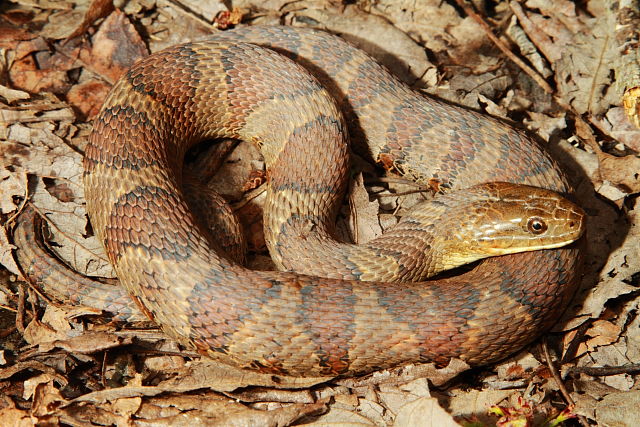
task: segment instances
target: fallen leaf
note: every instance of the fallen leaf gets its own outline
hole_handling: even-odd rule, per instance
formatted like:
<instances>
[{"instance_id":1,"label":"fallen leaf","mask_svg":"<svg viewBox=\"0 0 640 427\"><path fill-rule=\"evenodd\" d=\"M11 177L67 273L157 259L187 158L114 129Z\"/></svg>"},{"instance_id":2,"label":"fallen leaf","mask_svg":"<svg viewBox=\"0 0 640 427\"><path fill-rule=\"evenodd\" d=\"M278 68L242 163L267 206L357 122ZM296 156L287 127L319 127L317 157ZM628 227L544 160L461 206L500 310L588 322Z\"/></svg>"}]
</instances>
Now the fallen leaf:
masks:
<instances>
[{"instance_id":1,"label":"fallen leaf","mask_svg":"<svg viewBox=\"0 0 640 427\"><path fill-rule=\"evenodd\" d=\"M0 85L0 95L10 104L20 100L25 100L30 98L29 93L23 91L11 89L5 86Z\"/></svg>"},{"instance_id":2,"label":"fallen leaf","mask_svg":"<svg viewBox=\"0 0 640 427\"><path fill-rule=\"evenodd\" d=\"M67 101L73 106L88 120L93 118L99 111L105 98L110 89L109 85L97 79L91 79L77 85L73 86L66 96Z\"/></svg>"},{"instance_id":3,"label":"fallen leaf","mask_svg":"<svg viewBox=\"0 0 640 427\"><path fill-rule=\"evenodd\" d=\"M2 408L0 411L0 417L6 425L9 425L15 427L32 427L36 422L36 418L31 416L28 411L22 410L15 408Z\"/></svg>"},{"instance_id":4,"label":"fallen leaf","mask_svg":"<svg viewBox=\"0 0 640 427\"><path fill-rule=\"evenodd\" d=\"M360 9L348 4L340 14L324 8L312 6L297 13L323 24L327 30L339 34L344 38L367 52L387 67L396 75L409 84L413 84L423 76L432 65L429 61L424 50L402 31L398 30L386 20L376 15L362 13ZM384 44L379 43L384 39Z\"/></svg>"},{"instance_id":5,"label":"fallen leaf","mask_svg":"<svg viewBox=\"0 0 640 427\"><path fill-rule=\"evenodd\" d=\"M56 307L52 305L48 305L43 316L42 321L34 318L26 327L23 336L26 342L32 345L39 345L45 343L50 343L57 340L64 340L69 337L72 331L72 327L66 319L66 312L62 309Z\"/></svg>"},{"instance_id":6,"label":"fallen leaf","mask_svg":"<svg viewBox=\"0 0 640 427\"><path fill-rule=\"evenodd\" d=\"M439 405L437 399L433 398L420 398L403 406L400 411L396 416L394 426L416 426L418 425L426 427L456 427L460 425L443 409Z\"/></svg>"},{"instance_id":7,"label":"fallen leaf","mask_svg":"<svg viewBox=\"0 0 640 427\"><path fill-rule=\"evenodd\" d=\"M132 340L123 339L113 334L106 332L99 332L87 331L78 336L64 339L57 339L52 341L40 343L39 347L39 351L43 353L51 351L55 348L59 348L71 353L90 354L126 345L131 344Z\"/></svg>"},{"instance_id":8,"label":"fallen leaf","mask_svg":"<svg viewBox=\"0 0 640 427\"><path fill-rule=\"evenodd\" d=\"M562 53L560 60L554 61L552 65L556 74L555 79L562 99L569 104L580 114L587 113L594 115L602 114L609 106L618 104L618 97L613 90L608 91L608 96L602 97L601 94L606 93L608 88L611 84L612 69L617 53L613 39L612 32L615 26L610 20L614 18L609 14L603 14L597 17L591 18L583 17L580 23L582 28L579 32L573 32L569 43L561 43ZM567 28L568 32L572 32L573 28Z\"/></svg>"},{"instance_id":9,"label":"fallen leaf","mask_svg":"<svg viewBox=\"0 0 640 427\"><path fill-rule=\"evenodd\" d=\"M596 403L596 417L602 425L613 426L635 426L640 418L640 391L631 391L624 393L612 393L606 396L600 401Z\"/></svg>"},{"instance_id":10,"label":"fallen leaf","mask_svg":"<svg viewBox=\"0 0 640 427\"><path fill-rule=\"evenodd\" d=\"M596 320L586 332L585 335L590 337L588 340L581 342L576 353L576 357L578 357L586 352L593 351L599 347L611 344L618 340L622 329L618 326L606 320ZM565 349L572 341L577 331L572 331L565 335L563 339L565 343Z\"/></svg>"},{"instance_id":11,"label":"fallen leaf","mask_svg":"<svg viewBox=\"0 0 640 427\"><path fill-rule=\"evenodd\" d=\"M135 28L123 12L115 9L102 23L92 40L91 48L84 47L80 51L79 56L82 61L90 66L90 68L111 83L113 83L138 60L148 55L146 46Z\"/></svg>"},{"instance_id":12,"label":"fallen leaf","mask_svg":"<svg viewBox=\"0 0 640 427\"><path fill-rule=\"evenodd\" d=\"M365 243L382 234L382 229L378 217L378 213L380 209L377 200L370 201L368 192L365 187L362 173L359 173L353 180L348 197L350 210L349 223L349 228L350 234L354 243L359 244Z\"/></svg>"},{"instance_id":13,"label":"fallen leaf","mask_svg":"<svg viewBox=\"0 0 640 427\"><path fill-rule=\"evenodd\" d=\"M80 23L69 35L65 37L70 39L76 37L85 33L90 26L97 20L106 16L114 10L113 0L92 0L84 15L83 19Z\"/></svg>"},{"instance_id":14,"label":"fallen leaf","mask_svg":"<svg viewBox=\"0 0 640 427\"><path fill-rule=\"evenodd\" d=\"M207 388L221 392L231 392L239 388L250 386L258 386L295 389L309 387L329 381L333 377L318 377L298 378L265 374L236 368L208 359L189 362L185 367L175 370L176 376L159 383L158 387L168 391L181 392Z\"/></svg>"}]
</instances>

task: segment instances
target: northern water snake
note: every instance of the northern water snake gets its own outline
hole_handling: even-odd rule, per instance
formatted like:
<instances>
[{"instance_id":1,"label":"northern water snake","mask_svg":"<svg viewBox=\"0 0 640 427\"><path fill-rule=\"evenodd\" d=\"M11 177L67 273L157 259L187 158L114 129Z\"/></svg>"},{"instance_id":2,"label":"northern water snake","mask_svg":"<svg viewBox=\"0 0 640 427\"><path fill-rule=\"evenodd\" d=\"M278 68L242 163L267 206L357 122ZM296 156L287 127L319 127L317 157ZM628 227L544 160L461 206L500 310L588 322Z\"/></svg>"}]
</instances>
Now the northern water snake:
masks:
<instances>
[{"instance_id":1,"label":"northern water snake","mask_svg":"<svg viewBox=\"0 0 640 427\"><path fill-rule=\"evenodd\" d=\"M188 148L205 138L230 137L253 141L261 147L268 169L270 191L265 207L265 233L276 263L285 268L301 249L281 236L297 235L310 242L332 237L331 225L344 188L348 165L344 121L326 86L345 114L350 135L367 143L368 156L385 166L446 193L489 181L507 181L538 186L564 193L571 191L562 172L539 145L503 122L423 96L406 87L361 51L324 32L283 27L253 28L221 34L210 40L173 47L141 60L116 84L95 121L85 157L85 186L89 216L123 285L166 332L209 356L237 365L294 375L357 374L410 362L429 361L444 363L456 356L473 365L496 361L536 338L539 333L553 323L573 293L577 279L578 250L573 247L490 258L466 274L426 283L360 282L361 268L347 261L346 281L293 273L250 271L216 254L181 194L182 159ZM255 45L265 45L294 59L313 72L315 78L275 52ZM314 257L321 265L327 259Z\"/></svg>"}]
</instances>

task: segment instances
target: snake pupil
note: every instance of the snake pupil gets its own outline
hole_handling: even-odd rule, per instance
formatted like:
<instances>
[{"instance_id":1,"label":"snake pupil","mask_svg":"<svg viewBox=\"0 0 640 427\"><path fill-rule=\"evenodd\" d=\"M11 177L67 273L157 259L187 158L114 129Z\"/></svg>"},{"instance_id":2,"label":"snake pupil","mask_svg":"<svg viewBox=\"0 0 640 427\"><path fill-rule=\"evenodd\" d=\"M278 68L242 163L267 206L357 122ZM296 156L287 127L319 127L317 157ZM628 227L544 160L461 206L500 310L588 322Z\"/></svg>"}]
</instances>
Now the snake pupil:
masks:
<instances>
[{"instance_id":1,"label":"snake pupil","mask_svg":"<svg viewBox=\"0 0 640 427\"><path fill-rule=\"evenodd\" d=\"M536 234L540 234L546 231L547 229L547 225L542 219L537 217L534 217L529 219L527 224L527 228L531 233Z\"/></svg>"}]
</instances>

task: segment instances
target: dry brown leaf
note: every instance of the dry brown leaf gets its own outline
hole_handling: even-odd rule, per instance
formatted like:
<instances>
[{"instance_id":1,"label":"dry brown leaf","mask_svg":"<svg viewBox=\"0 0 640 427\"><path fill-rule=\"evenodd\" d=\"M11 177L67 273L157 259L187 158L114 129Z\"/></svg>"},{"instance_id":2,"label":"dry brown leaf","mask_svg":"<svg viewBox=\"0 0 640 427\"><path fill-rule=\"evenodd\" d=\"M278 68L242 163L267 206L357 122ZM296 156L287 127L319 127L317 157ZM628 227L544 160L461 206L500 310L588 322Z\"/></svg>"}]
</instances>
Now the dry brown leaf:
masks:
<instances>
[{"instance_id":1,"label":"dry brown leaf","mask_svg":"<svg viewBox=\"0 0 640 427\"><path fill-rule=\"evenodd\" d=\"M43 37L38 37L34 39L18 43L15 48L15 55L14 60L11 64L12 66L9 70L11 74L14 64L22 65L21 64L23 60L29 60L31 64L35 65L34 62L38 54L49 52L49 45Z\"/></svg>"},{"instance_id":2,"label":"dry brown leaf","mask_svg":"<svg viewBox=\"0 0 640 427\"><path fill-rule=\"evenodd\" d=\"M602 425L611 426L636 426L640 417L640 391L633 391L625 393L612 393L606 396L600 401L596 403L595 412L596 417Z\"/></svg>"},{"instance_id":3,"label":"dry brown leaf","mask_svg":"<svg viewBox=\"0 0 640 427\"><path fill-rule=\"evenodd\" d=\"M349 201L350 213L348 225L351 237L354 243L359 244L368 242L383 233L378 217L378 213L380 209L379 204L376 200L370 201L368 193L364 185L364 180L361 172L353 179L349 195Z\"/></svg>"},{"instance_id":4,"label":"dry brown leaf","mask_svg":"<svg viewBox=\"0 0 640 427\"><path fill-rule=\"evenodd\" d=\"M376 386L380 384L402 384L407 383L419 378L428 378L434 386L442 386L461 373L469 369L469 365L459 359L452 359L446 367L442 368L438 368L433 363L413 365L408 365L400 368L374 372L369 376L361 378L348 378L338 381L338 383L350 388L367 387Z\"/></svg>"},{"instance_id":5,"label":"dry brown leaf","mask_svg":"<svg viewBox=\"0 0 640 427\"><path fill-rule=\"evenodd\" d=\"M219 29L224 30L232 27L241 23L243 19L245 14L248 10L241 9L235 6L231 11L224 10L218 13L214 21L214 26Z\"/></svg>"},{"instance_id":6,"label":"dry brown leaf","mask_svg":"<svg viewBox=\"0 0 640 427\"><path fill-rule=\"evenodd\" d=\"M25 41L29 41L35 39L39 37L39 35L32 32L27 29L23 28L16 27L8 25L2 25L0 28L0 47L8 49L16 49L18 45Z\"/></svg>"},{"instance_id":7,"label":"dry brown leaf","mask_svg":"<svg viewBox=\"0 0 640 427\"><path fill-rule=\"evenodd\" d=\"M640 152L640 130L631 123L622 107L613 107L608 110L605 117L600 118L596 117L590 119L597 124L599 128L605 132L617 141L625 145L629 148L638 152Z\"/></svg>"},{"instance_id":8,"label":"dry brown leaf","mask_svg":"<svg viewBox=\"0 0 640 427\"><path fill-rule=\"evenodd\" d=\"M452 47L457 45L458 41L451 35L450 31L462 23L463 19L451 4L434 1L422 1L418 8L413 0L382 0L376 2L372 5L375 13L380 15L392 22L396 27L410 35L413 39L420 43L424 43L427 48L435 53L448 52ZM484 38L482 34L475 35Z\"/></svg>"},{"instance_id":9,"label":"dry brown leaf","mask_svg":"<svg viewBox=\"0 0 640 427\"><path fill-rule=\"evenodd\" d=\"M582 291L573 299L581 305L579 311L571 313L573 318L568 326L574 326L584 321L584 316L592 318L598 318L608 304L619 298L631 293L637 292L637 287L633 285L633 275L640 271L640 246L638 242L640 238L640 209L637 207L627 213L627 219L621 219L617 222L624 221L625 229L627 229L626 235L619 236L613 241L620 244L619 248L614 247L611 253L607 253L606 263L603 267L597 266L599 272L598 283L595 287ZM608 234L612 229L603 230L600 238L609 239ZM624 237L623 241L619 242L620 237Z\"/></svg>"},{"instance_id":10,"label":"dry brown leaf","mask_svg":"<svg viewBox=\"0 0 640 427\"><path fill-rule=\"evenodd\" d=\"M48 381L50 382L38 384L35 388L31 413L45 423L49 420L53 421L58 419L58 415L57 412L59 407L67 402L62 396L58 388L54 386L53 381Z\"/></svg>"},{"instance_id":11,"label":"dry brown leaf","mask_svg":"<svg viewBox=\"0 0 640 427\"><path fill-rule=\"evenodd\" d=\"M85 2L79 2L75 4L67 3L68 7L59 7L63 5L59 3L60 6L53 8L58 10L49 15L46 24L42 29L40 33L45 38L57 40L64 39L70 36L81 25L88 10L88 4Z\"/></svg>"},{"instance_id":12,"label":"dry brown leaf","mask_svg":"<svg viewBox=\"0 0 640 427\"><path fill-rule=\"evenodd\" d=\"M479 74L456 73L449 81L449 86L430 90L429 93L443 99L475 109L482 109L480 98L481 95L489 99L495 99L509 87L511 86L513 82L510 76L502 71Z\"/></svg>"},{"instance_id":13,"label":"dry brown leaf","mask_svg":"<svg viewBox=\"0 0 640 427\"><path fill-rule=\"evenodd\" d=\"M231 392L239 388L250 386L258 386L295 389L306 388L329 381L334 377L300 378L288 377L249 371L227 365L208 359L195 360L187 364L185 368L179 368L170 372L175 372L176 376L159 383L158 387L168 391L182 392L206 388L221 392Z\"/></svg>"},{"instance_id":14,"label":"dry brown leaf","mask_svg":"<svg viewBox=\"0 0 640 427\"><path fill-rule=\"evenodd\" d=\"M179 0L178 2L180 3L189 10L193 11L197 15L201 17L210 23L214 23L214 18L221 12L228 12L228 9L223 1L206 1L204 2L196 0Z\"/></svg>"},{"instance_id":15,"label":"dry brown leaf","mask_svg":"<svg viewBox=\"0 0 640 427\"><path fill-rule=\"evenodd\" d=\"M116 335L106 332L92 331L88 331L78 336L66 339L58 339L48 342L44 342L39 345L39 352L48 352L56 348L62 349L70 353L90 354L133 343L131 339L122 338Z\"/></svg>"},{"instance_id":16,"label":"dry brown leaf","mask_svg":"<svg viewBox=\"0 0 640 427\"><path fill-rule=\"evenodd\" d=\"M9 153L5 152L0 154L0 183L0 211L4 214L8 214L16 211L16 207L15 202L16 198L20 197L24 198L27 192L26 185L27 183L26 176L16 173L14 168L13 172L6 167L11 167L10 163L5 164L4 162L9 159L6 157L12 157Z\"/></svg>"},{"instance_id":17,"label":"dry brown leaf","mask_svg":"<svg viewBox=\"0 0 640 427\"><path fill-rule=\"evenodd\" d=\"M617 157L603 153L600 156L599 171L601 179L608 182L624 193L624 195L638 193L640 192L640 158L634 155L630 155L622 157Z\"/></svg>"},{"instance_id":18,"label":"dry brown leaf","mask_svg":"<svg viewBox=\"0 0 640 427\"><path fill-rule=\"evenodd\" d=\"M530 119L525 121L525 123L529 129L533 130L539 136L546 141L550 140L552 135L556 135L566 129L567 125L566 118L564 114L558 117L551 117L545 114L534 112L536 111L528 111L527 113Z\"/></svg>"},{"instance_id":19,"label":"dry brown leaf","mask_svg":"<svg viewBox=\"0 0 640 427\"><path fill-rule=\"evenodd\" d=\"M429 398L432 397L429 387L429 381L425 378L419 378L408 383L399 385L383 383L379 385L378 391L376 394L376 400L388 411L394 414L400 413L408 402L425 397Z\"/></svg>"},{"instance_id":20,"label":"dry brown leaf","mask_svg":"<svg viewBox=\"0 0 640 427\"><path fill-rule=\"evenodd\" d=\"M111 83L115 82L135 61L148 55L146 46L135 28L125 14L117 9L104 20L99 29L93 37L92 43L90 48L85 47L80 50L80 59L94 71Z\"/></svg>"},{"instance_id":21,"label":"dry brown leaf","mask_svg":"<svg viewBox=\"0 0 640 427\"><path fill-rule=\"evenodd\" d=\"M625 355L628 360L635 361L640 360L640 316L635 315L640 309L640 302L636 299L629 308L628 312L632 320L626 326L626 330L627 352Z\"/></svg>"},{"instance_id":22,"label":"dry brown leaf","mask_svg":"<svg viewBox=\"0 0 640 427\"><path fill-rule=\"evenodd\" d=\"M118 399L112 403L111 407L115 413L127 419L131 419L136 413L140 408L142 404L142 397L133 397L131 398L126 398Z\"/></svg>"},{"instance_id":23,"label":"dry brown leaf","mask_svg":"<svg viewBox=\"0 0 640 427\"><path fill-rule=\"evenodd\" d=\"M302 425L311 427L336 426L361 427L375 426L376 425L373 421L357 412L353 409L343 408L338 405L332 405L326 414L316 418L314 418L314 422Z\"/></svg>"},{"instance_id":24,"label":"dry brown leaf","mask_svg":"<svg viewBox=\"0 0 640 427\"><path fill-rule=\"evenodd\" d=\"M64 120L71 120L75 118L73 111L65 105L57 104L33 104L31 105L25 105L18 108L4 108L0 109L0 122L4 125L31 123L37 123ZM9 130L5 135L7 140L26 143L30 142L29 137L31 131L21 126ZM10 134L13 130L17 134Z\"/></svg>"},{"instance_id":25,"label":"dry brown leaf","mask_svg":"<svg viewBox=\"0 0 640 427\"><path fill-rule=\"evenodd\" d=\"M111 388L84 394L74 399L71 403L83 402L100 403L104 403L126 398L134 398L144 396L155 396L168 390L166 390L159 387L134 385L115 388Z\"/></svg>"},{"instance_id":26,"label":"dry brown leaf","mask_svg":"<svg viewBox=\"0 0 640 427\"><path fill-rule=\"evenodd\" d=\"M2 227L0 230L0 264L13 274L19 276L21 275L21 271L15 261L13 255L13 251L15 248L15 246L9 242L6 228Z\"/></svg>"},{"instance_id":27,"label":"dry brown leaf","mask_svg":"<svg viewBox=\"0 0 640 427\"><path fill-rule=\"evenodd\" d=\"M71 90L66 94L67 101L79 111L83 116L89 120L93 118L98 112L110 88L108 84L96 79L90 79L80 84L73 86Z\"/></svg>"},{"instance_id":28,"label":"dry brown leaf","mask_svg":"<svg viewBox=\"0 0 640 427\"><path fill-rule=\"evenodd\" d=\"M0 379L5 380L18 373L26 371L46 373L56 380L60 384L65 384L65 378L61 375L56 373L56 369L45 364L34 360L27 361L20 361L5 368L0 369Z\"/></svg>"},{"instance_id":29,"label":"dry brown leaf","mask_svg":"<svg viewBox=\"0 0 640 427\"><path fill-rule=\"evenodd\" d=\"M180 356L163 355L159 356L151 356L144 359L144 368L150 371L167 372L186 369L186 362L184 358Z\"/></svg>"},{"instance_id":30,"label":"dry brown leaf","mask_svg":"<svg viewBox=\"0 0 640 427\"><path fill-rule=\"evenodd\" d=\"M5 86L0 85L0 95L10 104L11 104L17 101L29 99L30 97L29 93L23 91L11 89Z\"/></svg>"},{"instance_id":31,"label":"dry brown leaf","mask_svg":"<svg viewBox=\"0 0 640 427\"><path fill-rule=\"evenodd\" d=\"M30 55L18 61L14 62L10 70L10 81L14 87L32 93L47 91L55 93L63 93L69 89L70 84L66 70L48 69L38 69L35 59Z\"/></svg>"},{"instance_id":32,"label":"dry brown leaf","mask_svg":"<svg viewBox=\"0 0 640 427\"><path fill-rule=\"evenodd\" d=\"M315 400L314 396L309 389L299 390L285 390L260 387L253 387L249 389L240 391L225 393L230 397L243 402L273 402L296 403L313 403Z\"/></svg>"},{"instance_id":33,"label":"dry brown leaf","mask_svg":"<svg viewBox=\"0 0 640 427\"><path fill-rule=\"evenodd\" d=\"M423 48L417 44L403 32L397 29L386 20L376 15L363 13L360 9L349 4L340 12L328 9L309 1L306 9L295 14L300 20L311 19L319 23L329 31L339 34L344 38L367 52L387 67L396 75L411 85L423 77L433 66L429 61Z\"/></svg>"},{"instance_id":34,"label":"dry brown leaf","mask_svg":"<svg viewBox=\"0 0 640 427\"><path fill-rule=\"evenodd\" d=\"M15 408L4 408L0 410L0 417L6 425L9 425L15 427L33 427L37 421L36 418L30 415L29 411L22 410Z\"/></svg>"},{"instance_id":35,"label":"dry brown leaf","mask_svg":"<svg viewBox=\"0 0 640 427\"><path fill-rule=\"evenodd\" d=\"M498 378L503 381L509 381L520 380L527 377L526 373L531 373L541 366L540 362L530 353L526 351L524 351L498 364L495 368Z\"/></svg>"},{"instance_id":36,"label":"dry brown leaf","mask_svg":"<svg viewBox=\"0 0 640 427\"><path fill-rule=\"evenodd\" d=\"M454 390L447 396L444 395L439 398L440 403L448 410L451 415L457 418L471 418L476 417L490 425L491 422L495 423L495 420L488 416L487 412L491 406L499 404L507 399L512 395L517 394L517 391L511 390L490 390Z\"/></svg>"},{"instance_id":37,"label":"dry brown leaf","mask_svg":"<svg viewBox=\"0 0 640 427\"><path fill-rule=\"evenodd\" d=\"M158 14L157 19L141 18L147 23L146 27L149 33L154 35L148 40L150 52L155 52L173 45L201 39L211 35L215 30L214 25L196 17L187 9L180 7L176 7L174 2L170 0L155 0ZM199 4L206 4L216 6L211 2L199 2ZM233 4L235 7L238 2L234 1ZM174 25L179 21L182 25ZM132 5L131 1L127 6Z\"/></svg>"},{"instance_id":38,"label":"dry brown leaf","mask_svg":"<svg viewBox=\"0 0 640 427\"><path fill-rule=\"evenodd\" d=\"M93 0L87 9L82 21L73 31L73 32L66 37L70 39L78 36L86 32L86 31L95 21L108 15L114 10L113 0Z\"/></svg>"},{"instance_id":39,"label":"dry brown leaf","mask_svg":"<svg viewBox=\"0 0 640 427\"><path fill-rule=\"evenodd\" d=\"M165 396L146 399L141 408L136 414L136 418L151 421L154 425L167 426L198 426L259 425L289 425L307 415L314 415L324 411L325 403L321 402L310 404L294 404L283 407L276 407L266 411L251 409L242 404L212 393L205 394L172 396Z\"/></svg>"},{"instance_id":40,"label":"dry brown leaf","mask_svg":"<svg viewBox=\"0 0 640 427\"><path fill-rule=\"evenodd\" d=\"M587 352L593 351L599 347L611 344L617 341L622 331L620 327L606 320L596 320L584 335L592 338L585 341L581 342L576 352L576 357L579 357ZM576 331L571 331L563 337L565 348L572 342L576 334Z\"/></svg>"},{"instance_id":41,"label":"dry brown leaf","mask_svg":"<svg viewBox=\"0 0 640 427\"><path fill-rule=\"evenodd\" d=\"M608 14L592 18L582 17L580 24L582 28L577 32L573 32L569 42L555 41L562 50L561 59L552 63L556 75L555 79L562 99L569 104L580 114L587 113L594 115L600 114L606 111L610 105L616 105L620 102L614 90L606 91L611 84L611 75L615 57L617 53L613 41L614 24Z\"/></svg>"},{"instance_id":42,"label":"dry brown leaf","mask_svg":"<svg viewBox=\"0 0 640 427\"><path fill-rule=\"evenodd\" d=\"M56 251L60 257L79 271L92 275L102 275L106 277L113 275L111 267L104 255L101 243L94 237L86 237L86 215L83 204L84 192L82 181L82 156L54 133L55 128L52 124L43 128L35 129L15 123L9 130L9 139L17 143L5 143L6 150L0 154L0 159L6 159L7 165L11 164L14 171L22 173L36 174L42 177L33 181L31 199L35 206L47 213L46 219L51 224L52 240L58 244ZM30 150L25 150L23 144L31 143ZM21 197L26 196L23 191Z\"/></svg>"},{"instance_id":43,"label":"dry brown leaf","mask_svg":"<svg viewBox=\"0 0 640 427\"><path fill-rule=\"evenodd\" d=\"M543 62L538 49L542 52L549 62L557 61L561 56L562 52L553 43L550 38L543 29L538 27L526 14L521 4L517 2L510 2L509 5L514 13L514 17L508 33L518 45L521 52L532 64L541 75L546 78L552 74ZM515 25L516 21L518 25Z\"/></svg>"},{"instance_id":44,"label":"dry brown leaf","mask_svg":"<svg viewBox=\"0 0 640 427\"><path fill-rule=\"evenodd\" d=\"M396 416L394 426L416 426L418 425L426 427L456 427L460 425L443 409L439 405L436 398L424 398L418 399L403 406L400 411Z\"/></svg>"},{"instance_id":45,"label":"dry brown leaf","mask_svg":"<svg viewBox=\"0 0 640 427\"><path fill-rule=\"evenodd\" d=\"M24 389L22 397L26 400L31 399L34 395L37 387L43 384L51 383L55 380L60 381L61 376L48 373L44 373L39 375L32 377L24 381ZM64 382L60 385L66 385L66 382Z\"/></svg>"},{"instance_id":46,"label":"dry brown leaf","mask_svg":"<svg viewBox=\"0 0 640 427\"><path fill-rule=\"evenodd\" d=\"M215 183L215 190L230 200L236 201L242 199L244 195L243 188L246 184L248 178L253 170L262 170L264 166L254 164L255 160L261 158L261 154L254 144L246 143L239 143L228 155L218 171L213 176L211 181Z\"/></svg>"},{"instance_id":47,"label":"dry brown leaf","mask_svg":"<svg viewBox=\"0 0 640 427\"><path fill-rule=\"evenodd\" d=\"M43 316L42 320L34 319L29 323L25 329L23 336L26 342L32 345L39 345L45 343L50 343L57 340L65 340L72 334L72 327L66 319L66 311L52 305L48 305Z\"/></svg>"},{"instance_id":48,"label":"dry brown leaf","mask_svg":"<svg viewBox=\"0 0 640 427\"><path fill-rule=\"evenodd\" d=\"M187 421L189 426L197 425L286 425L303 416L313 414L323 410L325 404L321 402L310 404L295 404L267 411L254 410L227 398L210 393L192 396L186 395L168 396L142 400L140 407L136 412L136 418L150 420L155 425L182 425ZM104 404L109 401L113 402L111 407L126 399L127 403L122 409L130 410L139 403L138 397L144 396L149 397L159 395L163 390L155 387L134 386L124 387L86 394L70 402L74 406L80 403Z\"/></svg>"}]
</instances>

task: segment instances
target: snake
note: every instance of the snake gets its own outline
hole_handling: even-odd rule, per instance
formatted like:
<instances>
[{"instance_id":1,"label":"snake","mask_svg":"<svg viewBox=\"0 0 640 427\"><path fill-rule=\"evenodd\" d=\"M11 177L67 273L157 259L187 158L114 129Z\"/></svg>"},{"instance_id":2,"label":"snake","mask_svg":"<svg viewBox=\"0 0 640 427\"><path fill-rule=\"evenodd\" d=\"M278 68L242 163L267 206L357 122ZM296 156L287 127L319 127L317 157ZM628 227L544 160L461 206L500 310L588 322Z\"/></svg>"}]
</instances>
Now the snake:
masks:
<instances>
[{"instance_id":1,"label":"snake","mask_svg":"<svg viewBox=\"0 0 640 427\"><path fill-rule=\"evenodd\" d=\"M123 297L116 303L128 306L129 315L138 309L181 343L211 358L240 367L287 375L359 375L404 364L430 362L445 366L454 357L474 366L494 363L530 343L553 324L566 307L579 282L580 248L573 243L584 233L585 212L562 196L573 192L563 171L542 146L506 122L415 92L362 51L337 36L319 30L278 26L241 28L219 33L204 40L170 47L140 60L114 85L94 123L84 157L84 179L87 213L119 280ZM225 255L183 195L183 160L188 150L204 140L232 137L258 145L268 168L264 224L266 241L275 263L282 271L251 271ZM392 232L367 246L366 255L335 239L334 224L350 172L349 137L355 149L388 171L424 184L438 193L429 206L447 207L440 219L457 214L455 222L439 228L450 233L444 237L419 210L402 218ZM42 252L26 251L26 271L41 282L58 270L53 264L41 264ZM423 280L458 263L458 254L468 261L488 257L466 272ZM436 268L423 268L418 274L408 273L419 261L438 262L431 254L440 243L447 258ZM480 240L484 255L462 256L460 239L472 246ZM16 241L34 239L34 230L19 226ZM33 226L33 211L22 222Z\"/></svg>"}]
</instances>

